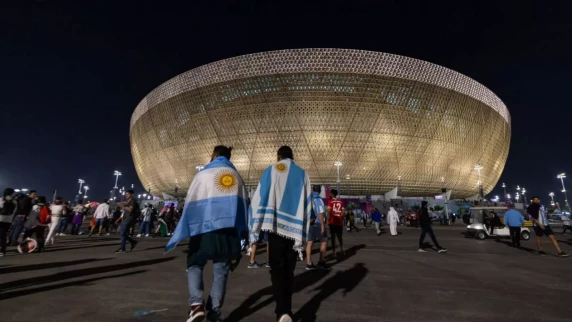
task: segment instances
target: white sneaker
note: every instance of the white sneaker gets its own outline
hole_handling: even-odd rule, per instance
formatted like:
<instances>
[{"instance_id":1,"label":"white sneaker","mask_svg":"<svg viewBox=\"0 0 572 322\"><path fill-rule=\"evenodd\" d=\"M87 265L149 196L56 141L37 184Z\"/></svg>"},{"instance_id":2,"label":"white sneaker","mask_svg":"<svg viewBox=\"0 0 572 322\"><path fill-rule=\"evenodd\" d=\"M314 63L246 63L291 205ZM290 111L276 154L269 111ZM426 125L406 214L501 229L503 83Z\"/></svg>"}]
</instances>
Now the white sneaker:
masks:
<instances>
[{"instance_id":1,"label":"white sneaker","mask_svg":"<svg viewBox=\"0 0 572 322\"><path fill-rule=\"evenodd\" d=\"M66 234L64 233L60 233L59 236L66 236Z\"/></svg>"},{"instance_id":2,"label":"white sneaker","mask_svg":"<svg viewBox=\"0 0 572 322\"><path fill-rule=\"evenodd\" d=\"M60 236L60 233L56 233L55 236Z\"/></svg>"},{"instance_id":3,"label":"white sneaker","mask_svg":"<svg viewBox=\"0 0 572 322\"><path fill-rule=\"evenodd\" d=\"M289 315L285 314L280 317L279 322L291 322L293 321L291 317Z\"/></svg>"},{"instance_id":4,"label":"white sneaker","mask_svg":"<svg viewBox=\"0 0 572 322\"><path fill-rule=\"evenodd\" d=\"M106 236L110 236L110 233L107 233Z\"/></svg>"},{"instance_id":5,"label":"white sneaker","mask_svg":"<svg viewBox=\"0 0 572 322\"><path fill-rule=\"evenodd\" d=\"M141 237L143 235L139 234L135 237Z\"/></svg>"},{"instance_id":6,"label":"white sneaker","mask_svg":"<svg viewBox=\"0 0 572 322\"><path fill-rule=\"evenodd\" d=\"M149 237L149 234L146 234L145 237Z\"/></svg>"},{"instance_id":7,"label":"white sneaker","mask_svg":"<svg viewBox=\"0 0 572 322\"><path fill-rule=\"evenodd\" d=\"M426 251L424 249L420 248L419 247L418 252L420 252L425 253Z\"/></svg>"}]
</instances>

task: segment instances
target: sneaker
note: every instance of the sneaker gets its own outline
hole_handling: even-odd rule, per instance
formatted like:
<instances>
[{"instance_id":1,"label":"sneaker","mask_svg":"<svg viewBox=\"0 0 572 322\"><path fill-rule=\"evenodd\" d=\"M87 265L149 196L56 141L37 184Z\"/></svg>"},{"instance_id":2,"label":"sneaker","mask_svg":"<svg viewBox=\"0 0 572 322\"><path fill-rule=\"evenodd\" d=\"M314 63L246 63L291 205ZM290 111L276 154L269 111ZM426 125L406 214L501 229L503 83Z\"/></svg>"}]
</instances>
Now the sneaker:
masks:
<instances>
[{"instance_id":1,"label":"sneaker","mask_svg":"<svg viewBox=\"0 0 572 322\"><path fill-rule=\"evenodd\" d=\"M198 305L191 305L191 310L189 313L189 317L186 322L199 322L204 321L205 316L205 312L204 308L202 304Z\"/></svg>"},{"instance_id":2,"label":"sneaker","mask_svg":"<svg viewBox=\"0 0 572 322\"><path fill-rule=\"evenodd\" d=\"M147 234L146 233L145 237L149 237L151 235Z\"/></svg>"},{"instance_id":3,"label":"sneaker","mask_svg":"<svg viewBox=\"0 0 572 322\"><path fill-rule=\"evenodd\" d=\"M59 236L66 236L66 234L64 233L60 233Z\"/></svg>"},{"instance_id":4,"label":"sneaker","mask_svg":"<svg viewBox=\"0 0 572 322\"><path fill-rule=\"evenodd\" d=\"M99 232L98 236L102 236L101 232L100 234Z\"/></svg>"},{"instance_id":5,"label":"sneaker","mask_svg":"<svg viewBox=\"0 0 572 322\"><path fill-rule=\"evenodd\" d=\"M0 253L0 257L4 257L5 255L5 253Z\"/></svg>"},{"instance_id":6,"label":"sneaker","mask_svg":"<svg viewBox=\"0 0 572 322\"><path fill-rule=\"evenodd\" d=\"M56 233L55 236L60 236L60 233Z\"/></svg>"},{"instance_id":7,"label":"sneaker","mask_svg":"<svg viewBox=\"0 0 572 322\"><path fill-rule=\"evenodd\" d=\"M558 256L561 257L569 257L569 254L568 254L564 252L562 252L558 253Z\"/></svg>"},{"instance_id":8,"label":"sneaker","mask_svg":"<svg viewBox=\"0 0 572 322\"><path fill-rule=\"evenodd\" d=\"M110 236L110 233L105 234L108 236Z\"/></svg>"},{"instance_id":9,"label":"sneaker","mask_svg":"<svg viewBox=\"0 0 572 322\"><path fill-rule=\"evenodd\" d=\"M440 248L438 251L438 253L446 253L448 250L445 248Z\"/></svg>"},{"instance_id":10,"label":"sneaker","mask_svg":"<svg viewBox=\"0 0 572 322\"><path fill-rule=\"evenodd\" d=\"M262 266L266 268L271 268L270 264L268 263L270 262L267 262L262 265Z\"/></svg>"},{"instance_id":11,"label":"sneaker","mask_svg":"<svg viewBox=\"0 0 572 322\"><path fill-rule=\"evenodd\" d=\"M280 317L279 322L293 322L292 318L287 314L285 314Z\"/></svg>"},{"instance_id":12,"label":"sneaker","mask_svg":"<svg viewBox=\"0 0 572 322\"><path fill-rule=\"evenodd\" d=\"M248 266L248 268L260 268L260 266L255 262L251 263L249 263Z\"/></svg>"},{"instance_id":13,"label":"sneaker","mask_svg":"<svg viewBox=\"0 0 572 322\"><path fill-rule=\"evenodd\" d=\"M317 266L312 263L311 264L307 264L306 266L306 270L313 270L317 268Z\"/></svg>"},{"instance_id":14,"label":"sneaker","mask_svg":"<svg viewBox=\"0 0 572 322\"><path fill-rule=\"evenodd\" d=\"M424 250L425 249L419 248L418 247L418 252L424 253L428 252Z\"/></svg>"},{"instance_id":15,"label":"sneaker","mask_svg":"<svg viewBox=\"0 0 572 322\"><path fill-rule=\"evenodd\" d=\"M138 242L137 241L133 241L132 240L131 245L130 251L134 251L133 250L136 246Z\"/></svg>"},{"instance_id":16,"label":"sneaker","mask_svg":"<svg viewBox=\"0 0 572 322\"><path fill-rule=\"evenodd\" d=\"M139 234L136 236L138 238L142 236L143 235Z\"/></svg>"},{"instance_id":17,"label":"sneaker","mask_svg":"<svg viewBox=\"0 0 572 322\"><path fill-rule=\"evenodd\" d=\"M116 253L125 253L125 251L121 249L119 249L114 252Z\"/></svg>"},{"instance_id":18,"label":"sneaker","mask_svg":"<svg viewBox=\"0 0 572 322\"><path fill-rule=\"evenodd\" d=\"M542 256L546 256L547 254L543 251L539 251L538 254Z\"/></svg>"},{"instance_id":19,"label":"sneaker","mask_svg":"<svg viewBox=\"0 0 572 322\"><path fill-rule=\"evenodd\" d=\"M316 266L317 269L327 270L328 268L327 264L323 261L322 262L318 262L318 264Z\"/></svg>"}]
</instances>

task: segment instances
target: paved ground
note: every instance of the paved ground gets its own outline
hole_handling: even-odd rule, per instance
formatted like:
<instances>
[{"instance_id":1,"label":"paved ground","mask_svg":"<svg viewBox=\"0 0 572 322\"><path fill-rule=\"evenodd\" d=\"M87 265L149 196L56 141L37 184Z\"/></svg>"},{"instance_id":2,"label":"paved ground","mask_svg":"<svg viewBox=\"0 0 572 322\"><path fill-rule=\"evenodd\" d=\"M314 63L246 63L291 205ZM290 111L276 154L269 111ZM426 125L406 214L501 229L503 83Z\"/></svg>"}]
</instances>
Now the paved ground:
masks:
<instances>
[{"instance_id":1,"label":"paved ground","mask_svg":"<svg viewBox=\"0 0 572 322\"><path fill-rule=\"evenodd\" d=\"M570 275L572 258L542 257L531 250L516 250L508 246L506 241L464 239L461 225L455 227L436 227L438 240L449 249L449 254L417 253L418 229L401 227L401 235L393 238L387 234L377 237L371 229L345 235L347 245L353 251L349 258L334 265L330 272L306 271L302 263L297 265L294 304L297 319L303 321L516 321L570 321L572 317ZM187 284L185 272L185 255L181 246L167 255L163 255L164 239L145 239L133 253L113 254L118 245L115 237L68 236L59 238L44 254L18 255L12 252L0 261L0 314L2 322L15 321L185 321L187 309ZM247 269L245 260L230 277L224 312L233 321L273 321L273 300L271 296L268 269ZM572 253L571 235L557 235L564 250ZM150 316L136 317L133 312L144 309L168 309ZM554 248L545 240L544 249L554 255ZM535 248L534 241L522 242L525 247ZM209 289L211 276L208 272L204 278ZM265 261L262 253L258 261Z\"/></svg>"}]
</instances>

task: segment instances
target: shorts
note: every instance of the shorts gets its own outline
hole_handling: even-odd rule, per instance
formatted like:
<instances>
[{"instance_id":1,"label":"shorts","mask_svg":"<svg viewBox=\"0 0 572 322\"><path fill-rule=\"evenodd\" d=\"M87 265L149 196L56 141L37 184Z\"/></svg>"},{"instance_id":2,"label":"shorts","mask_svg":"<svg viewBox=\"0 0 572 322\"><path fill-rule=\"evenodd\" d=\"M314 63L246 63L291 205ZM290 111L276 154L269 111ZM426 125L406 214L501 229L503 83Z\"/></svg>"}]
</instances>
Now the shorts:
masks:
<instances>
[{"instance_id":1,"label":"shorts","mask_svg":"<svg viewBox=\"0 0 572 322\"><path fill-rule=\"evenodd\" d=\"M105 218L97 218L95 222L95 226L103 227L104 226Z\"/></svg>"},{"instance_id":2,"label":"shorts","mask_svg":"<svg viewBox=\"0 0 572 322\"><path fill-rule=\"evenodd\" d=\"M543 231L540 227L536 226L533 226L535 233L537 237L547 236L554 235L554 234L550 226L544 226L545 229Z\"/></svg>"},{"instance_id":3,"label":"shorts","mask_svg":"<svg viewBox=\"0 0 572 322\"><path fill-rule=\"evenodd\" d=\"M315 242L313 241L326 242L328 240L326 231L325 230L323 235L321 232L321 225L319 224L315 224L310 226L308 236L308 242Z\"/></svg>"}]
</instances>

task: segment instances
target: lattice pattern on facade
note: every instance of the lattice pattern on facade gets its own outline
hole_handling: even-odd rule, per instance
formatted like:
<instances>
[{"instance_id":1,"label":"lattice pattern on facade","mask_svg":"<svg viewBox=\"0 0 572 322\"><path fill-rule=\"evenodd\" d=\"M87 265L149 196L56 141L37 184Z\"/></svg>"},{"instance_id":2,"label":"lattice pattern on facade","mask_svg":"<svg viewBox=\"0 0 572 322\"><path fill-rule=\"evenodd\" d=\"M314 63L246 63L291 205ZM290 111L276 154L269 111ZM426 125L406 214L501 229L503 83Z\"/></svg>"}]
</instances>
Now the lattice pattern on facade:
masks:
<instances>
[{"instance_id":1,"label":"lattice pattern on facade","mask_svg":"<svg viewBox=\"0 0 572 322\"><path fill-rule=\"evenodd\" d=\"M154 193L161 192L172 194L178 185L180 194L184 194L196 171L197 164L207 164L214 145L222 144L234 146L232 160L248 185L255 186L263 170L276 160L276 149L282 145L290 145L294 151L296 161L307 170L313 183L336 184L335 160L343 163L340 172L342 193L359 194L380 194L400 185L403 195L431 195L439 193L442 187L452 189L455 197L464 197L478 193L477 173L472 169L477 162L483 165L482 178L485 191L491 191L504 168L510 141L510 115L501 100L482 85L461 74L427 62L390 54L351 50L327 49L302 49L253 54L220 61L197 68L173 78L150 93L136 108L131 121L131 142L133 158L142 183Z\"/></svg>"}]
</instances>

